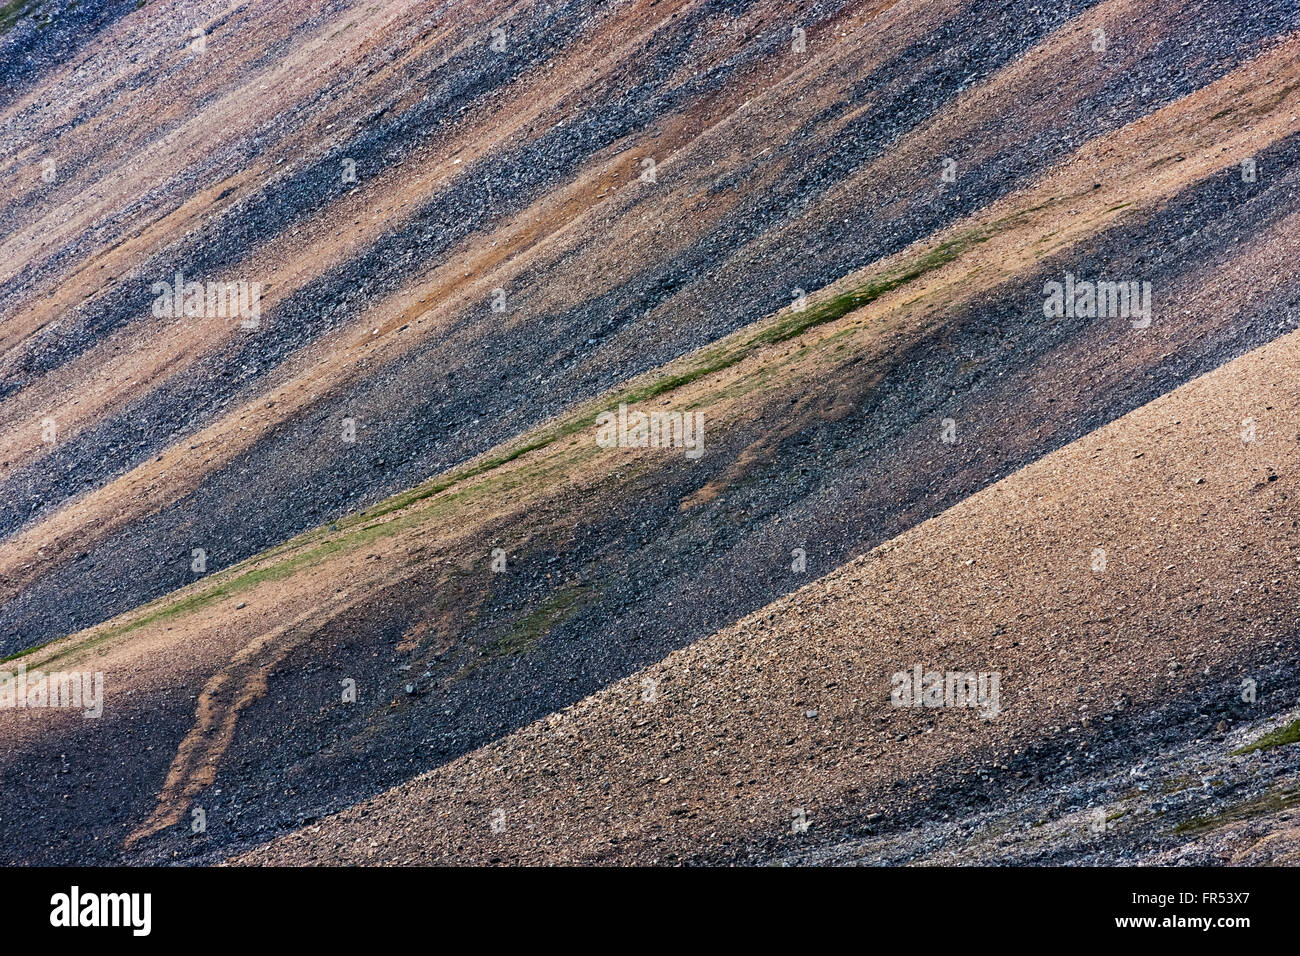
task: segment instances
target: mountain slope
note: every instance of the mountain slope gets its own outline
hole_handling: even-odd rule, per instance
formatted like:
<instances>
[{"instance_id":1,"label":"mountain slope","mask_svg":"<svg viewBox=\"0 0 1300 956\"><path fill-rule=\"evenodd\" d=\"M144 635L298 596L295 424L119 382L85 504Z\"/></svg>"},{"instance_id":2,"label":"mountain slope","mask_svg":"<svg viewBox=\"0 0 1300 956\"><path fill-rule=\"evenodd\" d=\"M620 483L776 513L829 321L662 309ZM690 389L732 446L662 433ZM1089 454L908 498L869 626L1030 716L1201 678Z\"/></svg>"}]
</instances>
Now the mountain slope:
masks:
<instances>
[{"instance_id":1,"label":"mountain slope","mask_svg":"<svg viewBox=\"0 0 1300 956\"><path fill-rule=\"evenodd\" d=\"M936 784L948 765L973 769L995 735L975 725L908 767L907 749L850 721L880 715L843 673L805 710L839 717L856 737L801 751L796 728L823 730L822 718L764 714L766 738L729 738L699 764L761 796L673 808L647 793L550 846L526 834L485 844L470 813L442 841L407 820L421 794L469 775L504 797L510 790L481 768L504 752L535 763L540 721L579 707L600 760L630 760L611 698L671 661L724 659L719 641L749 642L757 612L794 618L878 668L884 652L938 649L923 636L941 620L977 652L990 608L903 569L884 625L855 604L840 618L776 603L816 579L837 588L884 542L905 542L957 581L937 549L979 534L1002 562L982 571L1021 647L1090 622L1063 659L1009 657L1006 677L1113 689L1129 678L1110 657L1125 628L1171 629L1174 608L1215 607L1238 569L1282 582L1241 607L1242 634L1225 638L1214 668L1247 667L1287 686L1289 539L1269 540L1289 495L1277 425L1300 306L1296 155L1300 148L1300 40L1292 4L1131 0L1039 5L960 0L818 5L656 1L596 5L368 6L179 5L87 17L81 40L0 98L8 231L0 241L0 650L14 667L103 672L105 715L0 709L5 862L215 862L308 827L253 858L330 860L310 826L353 837L349 808L370 800L408 841L376 859L909 861L905 837L953 808L961 816L926 853L950 859L983 812L996 830L1042 804L1072 746L1060 700L1002 722L1027 743L991 808L967 777ZM1167 470L1194 460L1185 443L1126 462L1125 479L1169 526L1132 539L1146 570L1106 591L1086 570L1096 529L1119 533L1093 505L1121 487L1084 466L1089 440L1149 429L1161 401L1191 404L1189 441L1222 442L1254 420L1280 477L1252 498L1242 491L1245 461L1227 456L1185 500L1198 507L1222 478L1225 500L1198 523L1171 509ZM1233 719L1224 739L1245 740L1282 712L1277 698L1236 710L1212 677L1149 699L1148 719L1110 714L1132 737L1089 737L1099 762L1062 785L1076 799L1102 801L1148 744L1218 765L1198 712ZM265 282L259 329L216 318L152 316L152 281L188 276ZM701 415L704 453L600 446L596 416L617 407ZM1068 277L1150 283L1151 324L1116 315L1045 315L1045 289ZM1034 528L1033 481L1057 483L1091 507L1039 530L1027 555L987 523ZM818 824L791 844L764 814L794 797L741 771L738 759L777 768ZM839 778L837 746L881 761L861 795ZM1086 852L1062 839L1010 851L1017 862L1058 862ZM1196 579L1147 574L1161 549L1193 553ZM713 703L739 734L755 699L746 685ZM1180 844L1160 834L1102 845L1152 858ZM1201 611L1188 625L1187 646L1201 653L1224 632ZM511 803L551 834L565 832L524 787ZM586 801L588 783L556 770L557 805ZM1157 636L1132 660L1158 672L1174 638ZM34 40L23 19L0 39L0 63ZM645 798L646 819L679 834L662 847L627 812ZM727 841L660 820L695 813ZM696 733L688 713L644 733ZM204 29L203 51L174 34L178 21ZM1257 551L1241 569L1225 534ZM1259 780L1214 797L1268 794ZM38 175L46 154L58 156L54 183ZM678 743L650 737L671 766ZM885 834L862 821L886 813Z\"/></svg>"},{"instance_id":2,"label":"mountain slope","mask_svg":"<svg viewBox=\"0 0 1300 956\"><path fill-rule=\"evenodd\" d=\"M898 819L935 818L957 807L954 789L975 807L1077 775L1094 762L1154 758L1168 738L1209 732L1217 721L1246 719L1240 681L1254 675L1263 691L1255 713L1294 701L1300 548L1296 477L1300 470L1300 411L1293 382L1300 367L1300 336L1291 334L1155 401L1003 480L804 589L561 712L405 785L244 857L254 863L557 862L755 862L823 839L823 833L888 831ZM891 707L892 674L915 666L1001 674L1001 711L986 720L975 710ZM805 834L791 831L792 812L801 808L813 825ZM1241 440L1241 418L1257 419L1254 441ZM1095 572L1094 548L1106 551L1105 570ZM503 831L490 826L499 807L508 823Z\"/></svg>"},{"instance_id":3,"label":"mountain slope","mask_svg":"<svg viewBox=\"0 0 1300 956\"><path fill-rule=\"evenodd\" d=\"M1047 4L1031 17L1008 3L828 7L813 26L806 54L788 50L788 13L759 4L620 5L606 8L509 6L500 22L529 42L500 56L465 23L379 7L354 28L347 14L288 20L252 8L212 29L206 43L227 72L200 71L203 54L167 51L171 69L147 82L171 84L124 102L154 116L157 100L176 103L178 125L140 122L154 137L106 157L62 161L79 172L45 185L36 175L39 147L64 127L27 129L35 102L15 104L10 147L27 205L9 210L14 228L5 260L32 266L0 287L7 315L0 528L14 543L0 559L0 642L10 652L96 623L192 581L191 551L201 547L218 569L457 464L624 380L769 314L798 289L815 290L989 204L1080 144L1208 85L1294 28L1291 6L1195 2L1176 12L1161 4ZM154 319L152 285L176 274L263 283L263 329L246 335L233 322ZM269 61L241 30L274 22L297 59ZM75 115L54 152L78 157L107 121ZM101 44L131 52L152 34L129 16ZM374 56L348 109L330 84L354 76L360 55ZM412 30L421 35L415 51L386 64L373 48L391 49ZM151 215L136 207L158 179L174 184ZM1208 46L1182 46L1180 22L1202 22ZM960 189L941 181L944 157L958 162ZM647 157L663 168L652 188L639 177ZM1091 51L1093 29L1115 37L1104 55ZM101 111L125 108L119 88L96 102ZM357 162L359 183L342 182L342 159ZM358 442L342 442L343 418L356 422ZM45 260L57 248L69 260L51 274ZM497 288L507 291L505 316L490 308ZM43 442L45 420L55 421L58 441ZM85 224L81 235L53 230L63 222ZM229 45L250 59L241 72ZM135 66L119 82L142 82Z\"/></svg>"}]
</instances>

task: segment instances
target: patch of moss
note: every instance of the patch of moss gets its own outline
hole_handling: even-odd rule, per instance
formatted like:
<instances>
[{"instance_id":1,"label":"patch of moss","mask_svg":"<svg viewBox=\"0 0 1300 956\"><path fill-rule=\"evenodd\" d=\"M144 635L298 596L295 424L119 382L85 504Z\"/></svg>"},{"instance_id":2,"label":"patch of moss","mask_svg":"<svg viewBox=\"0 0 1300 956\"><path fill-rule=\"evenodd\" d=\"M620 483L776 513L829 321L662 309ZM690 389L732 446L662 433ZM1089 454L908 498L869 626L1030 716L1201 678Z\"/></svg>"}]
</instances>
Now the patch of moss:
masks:
<instances>
[{"instance_id":1,"label":"patch of moss","mask_svg":"<svg viewBox=\"0 0 1300 956\"><path fill-rule=\"evenodd\" d=\"M1176 826L1173 832L1178 835L1199 834L1233 823L1248 820L1254 817L1300 806L1300 789L1286 789L1266 794L1241 804L1226 809L1222 812L1211 816L1189 819Z\"/></svg>"},{"instance_id":2,"label":"patch of moss","mask_svg":"<svg viewBox=\"0 0 1300 956\"><path fill-rule=\"evenodd\" d=\"M339 520L342 528L383 516L437 494L454 485L496 469L534 451L538 451L563 438L593 427L600 412L620 404L635 405L671 392L733 366L761 348L789 340L818 325L829 323L956 259L970 245L988 240L987 233L974 231L945 242L916 261L877 280L796 313L790 313L771 322L738 343L724 343L702 351L689 368L661 375L652 381L638 384L579 409L532 439L477 463L472 463L397 494L352 517Z\"/></svg>"},{"instance_id":3,"label":"patch of moss","mask_svg":"<svg viewBox=\"0 0 1300 956\"><path fill-rule=\"evenodd\" d=\"M492 646L489 656L500 657L526 653L532 650L546 634L571 617L583 606L590 601L591 587L578 586L564 589L547 597L537 609L516 620L508 632L499 638Z\"/></svg>"},{"instance_id":4,"label":"patch of moss","mask_svg":"<svg viewBox=\"0 0 1300 956\"><path fill-rule=\"evenodd\" d=\"M1266 734L1250 744L1233 751L1231 755L1242 755L1256 751L1265 750L1300 742L1300 718L1290 724Z\"/></svg>"},{"instance_id":5,"label":"patch of moss","mask_svg":"<svg viewBox=\"0 0 1300 956\"><path fill-rule=\"evenodd\" d=\"M31 4L31 0L10 0L12 1L0 7L0 35L10 30L24 14Z\"/></svg>"},{"instance_id":6,"label":"patch of moss","mask_svg":"<svg viewBox=\"0 0 1300 956\"><path fill-rule=\"evenodd\" d=\"M1184 791L1194 786L1199 785L1200 781L1196 778L1188 776L1181 776L1164 781L1161 786L1161 793L1168 795Z\"/></svg>"},{"instance_id":7,"label":"patch of moss","mask_svg":"<svg viewBox=\"0 0 1300 956\"><path fill-rule=\"evenodd\" d=\"M945 242L907 267L856 289L845 292L800 312L794 312L763 329L747 343L746 355L754 346L776 344L797 336L816 326L837 320L852 311L856 310L954 260L972 243L985 241L988 237L981 233L970 233Z\"/></svg>"},{"instance_id":8,"label":"patch of moss","mask_svg":"<svg viewBox=\"0 0 1300 956\"><path fill-rule=\"evenodd\" d=\"M101 631L74 645L63 650L42 662L42 667L47 667L59 661L93 648L120 635L155 622L197 610L229 595L231 591L222 586L209 591L186 595L178 599L170 595L144 606L142 614ZM34 653L62 638L58 638L32 647L0 659L0 663L11 661Z\"/></svg>"},{"instance_id":9,"label":"patch of moss","mask_svg":"<svg viewBox=\"0 0 1300 956\"><path fill-rule=\"evenodd\" d=\"M46 646L52 642L45 642L0 658L0 664L6 663L23 657L29 655Z\"/></svg>"}]
</instances>

